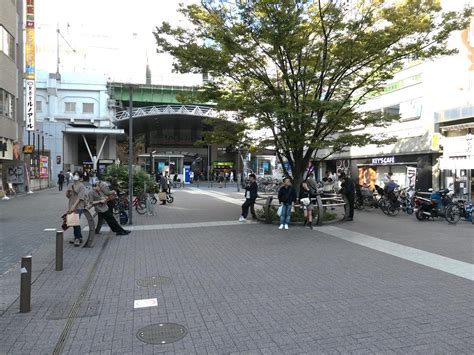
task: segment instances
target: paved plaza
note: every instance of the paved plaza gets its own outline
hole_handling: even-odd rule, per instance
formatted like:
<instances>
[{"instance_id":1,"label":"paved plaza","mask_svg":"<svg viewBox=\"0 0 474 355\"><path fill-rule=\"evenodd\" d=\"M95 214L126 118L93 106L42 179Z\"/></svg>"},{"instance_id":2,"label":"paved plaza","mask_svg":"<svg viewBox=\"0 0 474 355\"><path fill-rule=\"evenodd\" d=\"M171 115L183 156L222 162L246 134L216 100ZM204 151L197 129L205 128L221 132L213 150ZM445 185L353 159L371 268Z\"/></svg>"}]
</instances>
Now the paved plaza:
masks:
<instances>
[{"instance_id":1,"label":"paved plaza","mask_svg":"<svg viewBox=\"0 0 474 355\"><path fill-rule=\"evenodd\" d=\"M391 218L376 210L356 212L355 222L337 222L313 229L292 225L287 232L259 222L238 223L242 193L238 194L233 186L223 189L200 186L175 191L175 204L156 207L156 216L134 216L133 234L117 237L104 228L93 248L75 248L66 243L63 272L54 271L54 234L43 229L60 227L58 218L66 203L62 194L50 190L0 203L2 233L0 296L0 353L15 354L116 354L120 353L215 354L471 354L474 348L474 242L474 226L464 222L452 227L443 221L419 222L412 216L401 215ZM33 279L31 313L18 313L19 268L16 263L23 254L33 252ZM186 327L185 336L176 342L154 345L143 342L137 338L144 326L174 323ZM155 298L158 306L134 308L134 301ZM67 230L65 238L70 239L73 233Z\"/></svg>"}]
</instances>

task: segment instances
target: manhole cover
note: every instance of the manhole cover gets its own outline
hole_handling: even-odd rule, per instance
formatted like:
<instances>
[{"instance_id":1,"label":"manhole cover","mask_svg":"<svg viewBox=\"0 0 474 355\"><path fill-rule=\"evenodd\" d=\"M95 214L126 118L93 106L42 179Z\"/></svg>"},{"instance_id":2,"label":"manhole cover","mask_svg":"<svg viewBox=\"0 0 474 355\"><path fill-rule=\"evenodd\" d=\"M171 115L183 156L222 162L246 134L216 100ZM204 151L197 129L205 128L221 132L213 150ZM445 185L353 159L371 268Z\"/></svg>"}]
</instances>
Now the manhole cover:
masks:
<instances>
[{"instance_id":1,"label":"manhole cover","mask_svg":"<svg viewBox=\"0 0 474 355\"><path fill-rule=\"evenodd\" d=\"M137 285L143 287L158 287L162 285L167 284L171 282L171 279L167 277L159 276L151 276L153 277L149 277L142 279L137 280Z\"/></svg>"},{"instance_id":2,"label":"manhole cover","mask_svg":"<svg viewBox=\"0 0 474 355\"><path fill-rule=\"evenodd\" d=\"M172 323L160 323L158 324L153 324L140 329L137 333L137 338L143 342L151 344L166 344L175 342L185 337L187 333L187 329L183 326L178 324Z\"/></svg>"}]
</instances>

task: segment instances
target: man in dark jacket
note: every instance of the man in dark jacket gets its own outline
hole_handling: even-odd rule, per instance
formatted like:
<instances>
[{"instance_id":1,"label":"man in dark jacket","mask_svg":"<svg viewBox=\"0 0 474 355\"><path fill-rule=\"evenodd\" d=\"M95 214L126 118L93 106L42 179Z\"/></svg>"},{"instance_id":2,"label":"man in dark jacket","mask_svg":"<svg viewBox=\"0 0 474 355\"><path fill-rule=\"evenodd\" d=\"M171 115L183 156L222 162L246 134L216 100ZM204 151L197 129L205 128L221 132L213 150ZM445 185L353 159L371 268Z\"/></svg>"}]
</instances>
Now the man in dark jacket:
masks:
<instances>
[{"instance_id":1,"label":"man in dark jacket","mask_svg":"<svg viewBox=\"0 0 474 355\"><path fill-rule=\"evenodd\" d=\"M249 209L251 207L254 205L255 201L258 196L258 186L256 182L256 175L254 174L250 174L249 177L249 183L250 184L245 187L245 196L246 200L245 201L242 205L242 213L239 219L240 222L245 222L248 215Z\"/></svg>"},{"instance_id":2,"label":"man in dark jacket","mask_svg":"<svg viewBox=\"0 0 474 355\"><path fill-rule=\"evenodd\" d=\"M354 183L345 173L341 171L338 176L339 180L340 182L341 180L341 188L339 192L340 193L346 196L347 199L349 204L349 216L347 216L345 220L349 221L353 221L354 212L355 194L355 188Z\"/></svg>"},{"instance_id":3,"label":"man in dark jacket","mask_svg":"<svg viewBox=\"0 0 474 355\"><path fill-rule=\"evenodd\" d=\"M280 224L279 229L287 229L291 219L291 215L293 204L297 200L296 190L292 186L292 179L289 177L285 177L283 180L283 186L279 189L278 198L279 202L281 205L279 209L281 213L280 214Z\"/></svg>"}]
</instances>

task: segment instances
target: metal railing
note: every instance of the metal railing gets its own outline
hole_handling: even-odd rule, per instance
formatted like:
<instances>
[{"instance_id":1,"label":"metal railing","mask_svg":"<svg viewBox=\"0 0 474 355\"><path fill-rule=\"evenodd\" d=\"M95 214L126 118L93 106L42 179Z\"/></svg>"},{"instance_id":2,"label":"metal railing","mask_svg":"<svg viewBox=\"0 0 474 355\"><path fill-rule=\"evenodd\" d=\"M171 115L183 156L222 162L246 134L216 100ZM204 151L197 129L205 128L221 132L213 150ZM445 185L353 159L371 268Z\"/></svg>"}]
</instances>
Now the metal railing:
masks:
<instances>
[{"instance_id":1,"label":"metal railing","mask_svg":"<svg viewBox=\"0 0 474 355\"><path fill-rule=\"evenodd\" d=\"M132 118L139 117L147 116L164 115L177 114L184 115L189 115L203 117L216 117L221 113L213 108L205 106L195 105L157 105L153 106L134 108L132 111ZM130 114L128 110L124 110L116 113L116 120L126 119L130 118Z\"/></svg>"},{"instance_id":2,"label":"metal railing","mask_svg":"<svg viewBox=\"0 0 474 355\"><path fill-rule=\"evenodd\" d=\"M324 219L324 213L326 208L339 207L344 207L344 216L341 220L346 220L349 215L349 204L346 196L339 194L321 194L311 199L311 203L313 206L313 217L315 220L315 225L319 226L323 225ZM263 218L257 218L267 224L272 224L273 222L272 215L273 217L272 208L275 212L280 205L277 198L273 195L263 196L260 195L256 200L255 205L260 206L264 210ZM294 205L295 208L300 207L299 203Z\"/></svg>"}]
</instances>

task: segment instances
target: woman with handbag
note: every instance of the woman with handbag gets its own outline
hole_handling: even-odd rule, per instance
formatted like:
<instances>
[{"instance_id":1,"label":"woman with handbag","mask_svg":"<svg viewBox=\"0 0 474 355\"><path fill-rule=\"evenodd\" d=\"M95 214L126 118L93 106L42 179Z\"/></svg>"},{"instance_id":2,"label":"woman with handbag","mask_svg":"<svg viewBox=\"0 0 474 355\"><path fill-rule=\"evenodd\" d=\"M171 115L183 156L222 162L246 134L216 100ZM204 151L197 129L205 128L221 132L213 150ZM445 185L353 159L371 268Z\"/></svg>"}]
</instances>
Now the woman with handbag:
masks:
<instances>
[{"instance_id":1,"label":"woman with handbag","mask_svg":"<svg viewBox=\"0 0 474 355\"><path fill-rule=\"evenodd\" d=\"M300 186L299 198L301 207L305 216L305 220L304 225L308 224L311 229L313 229L312 220L312 214L313 206L311 198L311 191L306 181L303 181Z\"/></svg>"},{"instance_id":2,"label":"woman with handbag","mask_svg":"<svg viewBox=\"0 0 474 355\"><path fill-rule=\"evenodd\" d=\"M279 209L280 223L279 229L287 229L291 219L291 215L293 204L297 198L295 189L292 186L292 181L290 177L285 177L283 180L283 185L280 189L278 194L278 198L281 205Z\"/></svg>"},{"instance_id":3,"label":"woman with handbag","mask_svg":"<svg viewBox=\"0 0 474 355\"><path fill-rule=\"evenodd\" d=\"M67 189L66 196L69 200L67 218L67 225L73 227L74 233L74 246L78 247L82 242L82 238L80 222L80 217L87 203L87 192L85 187L80 181L81 176L79 172L75 172L73 176L73 184Z\"/></svg>"}]
</instances>

